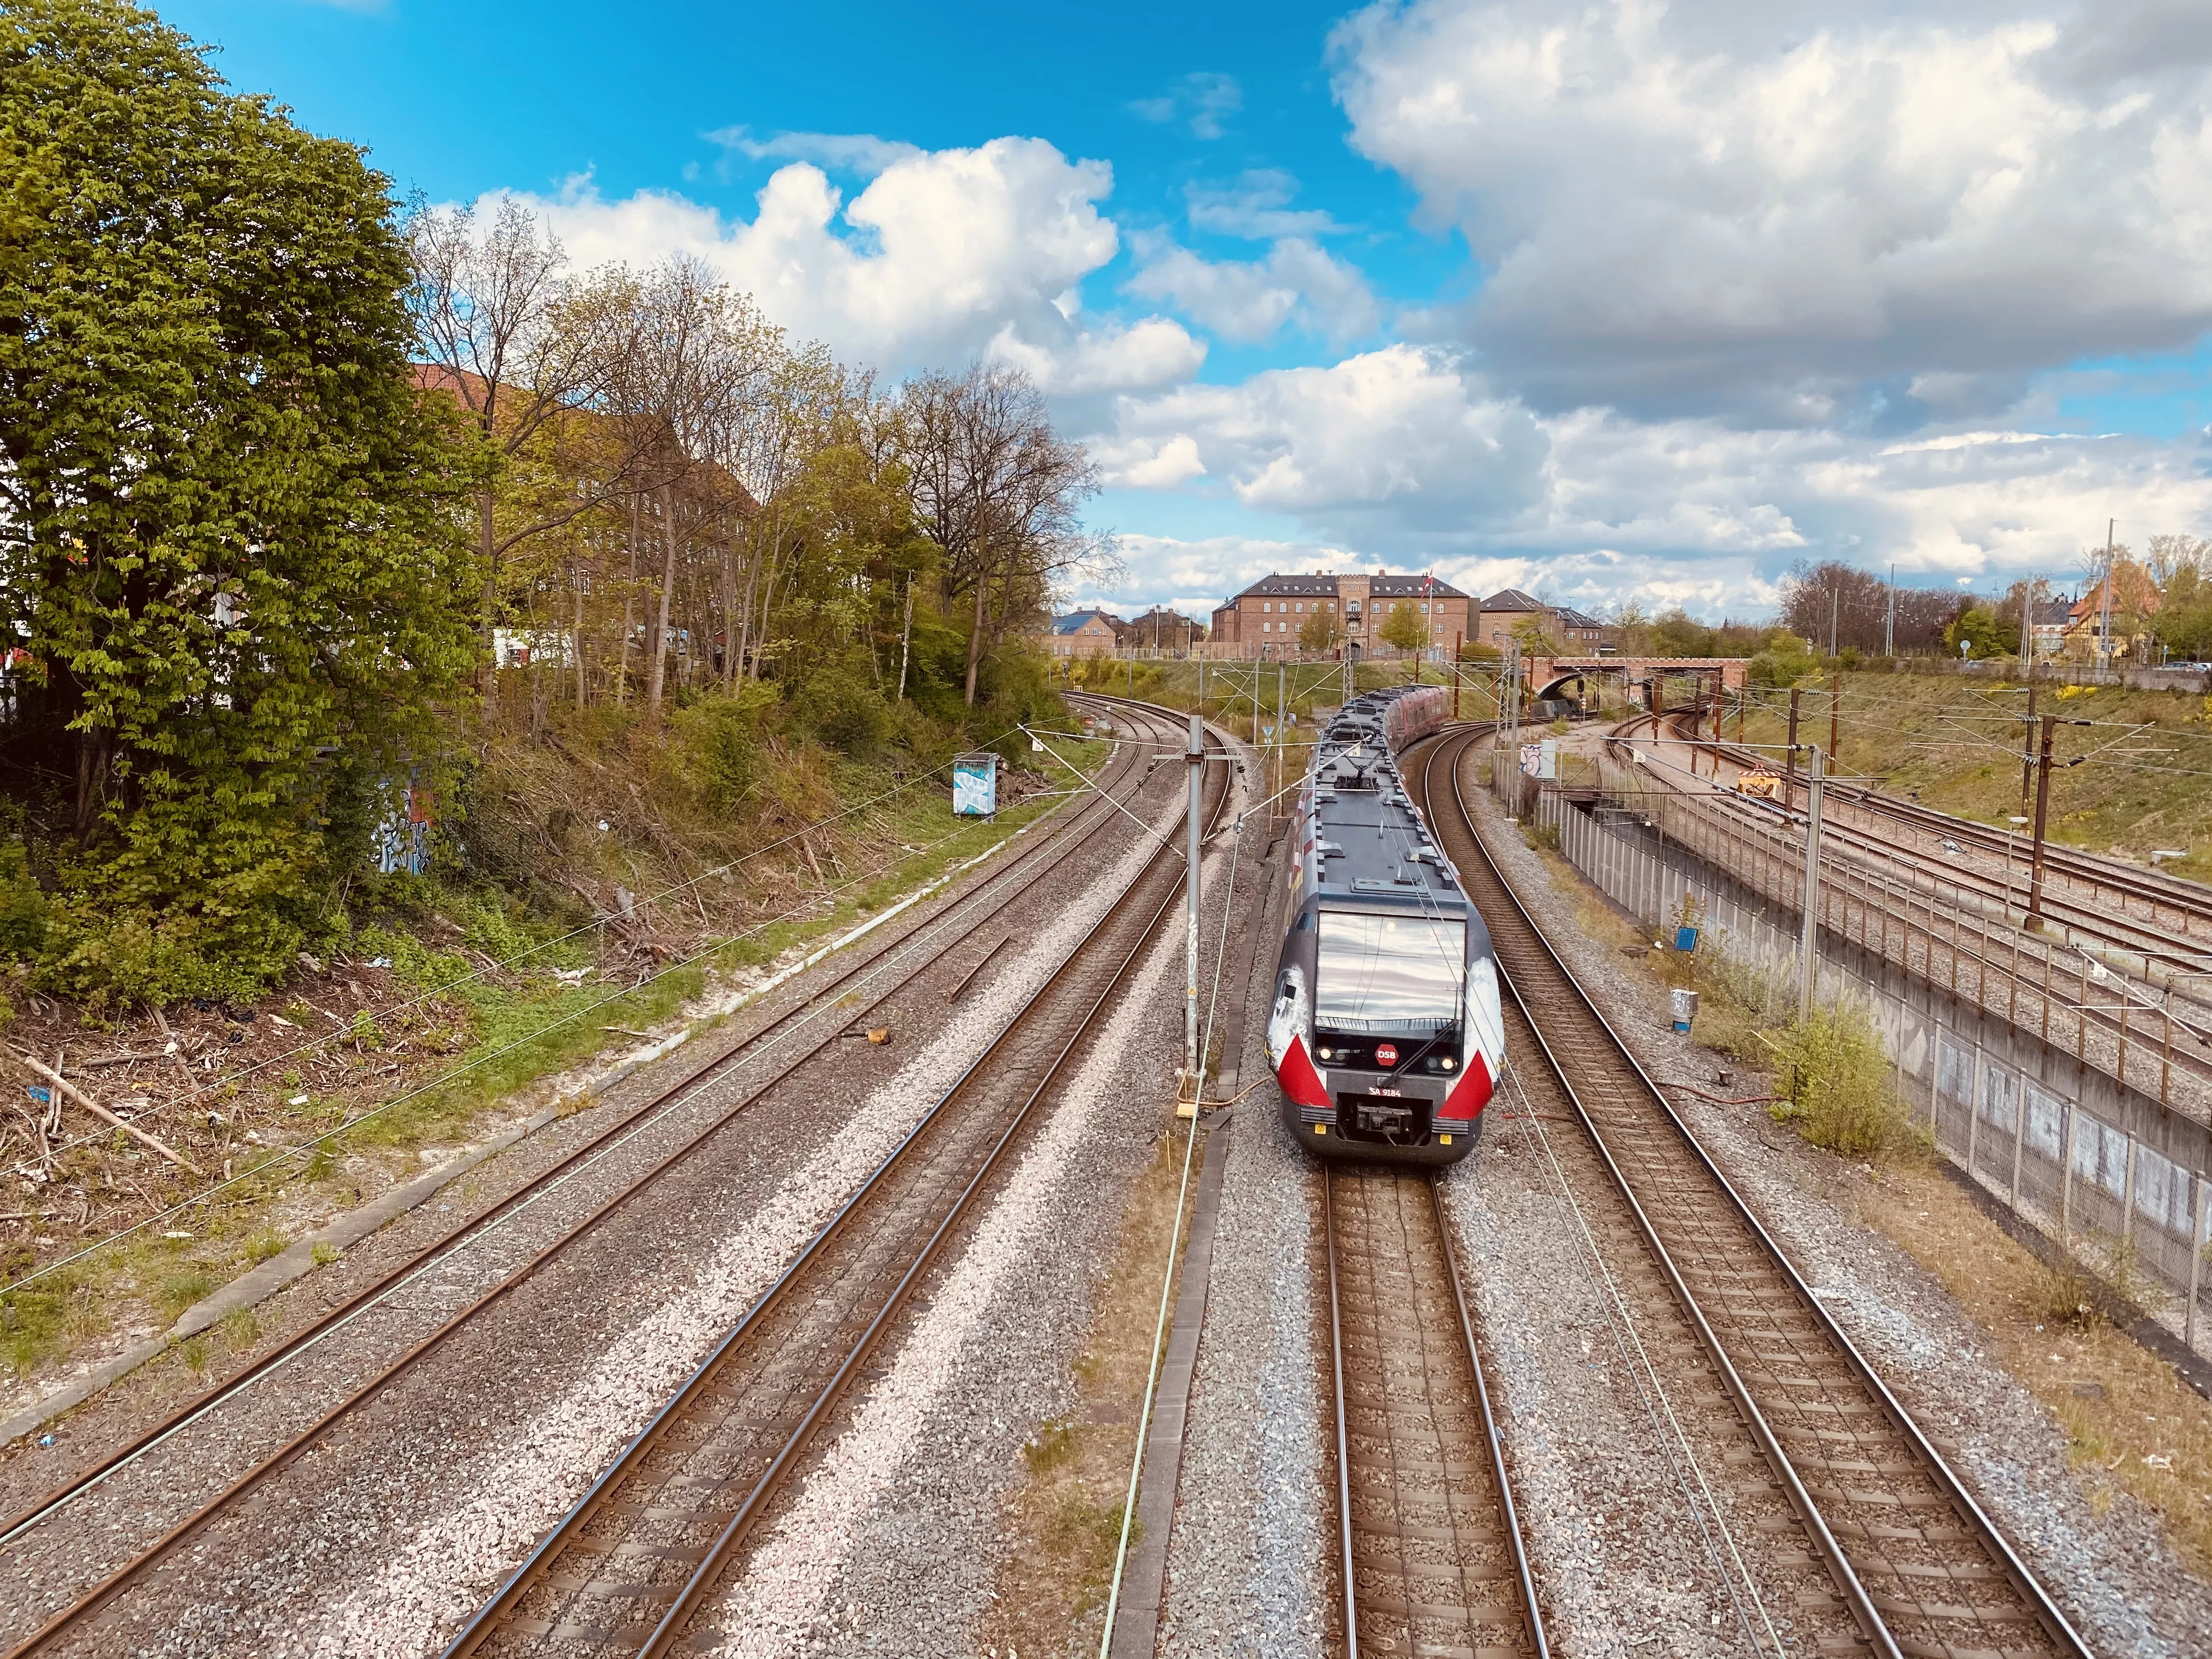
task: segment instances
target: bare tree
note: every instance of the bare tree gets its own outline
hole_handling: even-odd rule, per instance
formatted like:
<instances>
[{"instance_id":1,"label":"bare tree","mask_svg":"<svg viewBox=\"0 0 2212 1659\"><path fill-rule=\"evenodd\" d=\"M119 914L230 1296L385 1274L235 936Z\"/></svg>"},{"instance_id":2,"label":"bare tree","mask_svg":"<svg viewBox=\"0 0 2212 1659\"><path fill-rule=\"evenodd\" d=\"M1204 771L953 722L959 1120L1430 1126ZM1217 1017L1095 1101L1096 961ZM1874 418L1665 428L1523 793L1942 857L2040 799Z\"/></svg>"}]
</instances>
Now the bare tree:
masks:
<instances>
[{"instance_id":1,"label":"bare tree","mask_svg":"<svg viewBox=\"0 0 2212 1659\"><path fill-rule=\"evenodd\" d=\"M914 487L921 521L943 553L939 580L947 607L964 596L972 602L963 699L972 708L986 641L1001 638L1009 619L1044 605L1056 580L1080 569L1106 580L1118 565L1111 538L1085 530L1079 519L1082 505L1098 492L1097 473L1086 451L1054 433L1040 392L1024 373L1008 366L976 364L957 377L940 373L919 377L904 389Z\"/></svg>"}]
</instances>

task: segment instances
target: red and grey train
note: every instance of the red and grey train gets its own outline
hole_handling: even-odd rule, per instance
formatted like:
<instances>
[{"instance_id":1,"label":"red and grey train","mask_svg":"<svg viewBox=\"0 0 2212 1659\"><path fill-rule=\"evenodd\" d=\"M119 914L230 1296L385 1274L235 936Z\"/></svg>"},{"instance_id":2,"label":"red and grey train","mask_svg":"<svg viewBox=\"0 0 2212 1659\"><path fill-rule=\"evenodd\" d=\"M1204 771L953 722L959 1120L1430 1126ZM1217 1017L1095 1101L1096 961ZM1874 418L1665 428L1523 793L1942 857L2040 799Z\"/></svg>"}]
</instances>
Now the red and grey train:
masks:
<instances>
[{"instance_id":1,"label":"red and grey train","mask_svg":"<svg viewBox=\"0 0 2212 1659\"><path fill-rule=\"evenodd\" d=\"M1485 923L1409 799L1396 757L1449 718L1449 694L1432 687L1370 692L1345 704L1322 731L1297 805L1282 915L1284 935L1266 1042L1288 1129L1316 1156L1434 1165L1452 1164L1472 1152L1504 1060L1504 1030L1495 957Z\"/></svg>"}]
</instances>

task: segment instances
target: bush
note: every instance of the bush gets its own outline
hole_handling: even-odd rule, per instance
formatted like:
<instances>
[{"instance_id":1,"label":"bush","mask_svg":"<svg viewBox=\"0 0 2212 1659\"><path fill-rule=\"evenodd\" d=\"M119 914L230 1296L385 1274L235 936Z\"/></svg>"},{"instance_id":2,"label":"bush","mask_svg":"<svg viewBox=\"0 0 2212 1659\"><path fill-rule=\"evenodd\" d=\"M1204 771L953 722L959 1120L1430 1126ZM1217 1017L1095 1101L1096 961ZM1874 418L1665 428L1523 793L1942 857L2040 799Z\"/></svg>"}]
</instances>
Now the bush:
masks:
<instances>
[{"instance_id":1,"label":"bush","mask_svg":"<svg viewBox=\"0 0 2212 1659\"><path fill-rule=\"evenodd\" d=\"M1908 1150L1919 1140L1907 1109L1890 1085L1890 1064L1871 1022L1852 1010L1816 1009L1784 1029L1772 1044L1778 1059L1777 1075L1787 1097L1771 1108L1775 1120L1794 1124L1806 1140L1843 1156L1863 1158Z\"/></svg>"}]
</instances>

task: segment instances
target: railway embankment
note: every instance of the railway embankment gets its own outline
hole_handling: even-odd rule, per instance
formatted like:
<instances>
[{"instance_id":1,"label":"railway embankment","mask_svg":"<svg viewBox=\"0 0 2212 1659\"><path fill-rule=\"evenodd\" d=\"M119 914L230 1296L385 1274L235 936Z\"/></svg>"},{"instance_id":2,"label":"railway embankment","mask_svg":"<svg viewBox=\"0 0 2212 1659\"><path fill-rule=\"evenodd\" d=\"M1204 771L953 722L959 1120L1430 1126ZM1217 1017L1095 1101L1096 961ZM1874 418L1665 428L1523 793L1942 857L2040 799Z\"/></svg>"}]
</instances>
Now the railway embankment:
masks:
<instances>
[{"instance_id":1,"label":"railway embankment","mask_svg":"<svg viewBox=\"0 0 2212 1659\"><path fill-rule=\"evenodd\" d=\"M1810 1146L1771 1115L1772 1078L1672 1030L1666 983L1646 955L1656 918L1617 900L1562 855L1535 845L1476 788L1468 793L1487 848L1570 967L1655 1078L1673 1085L1672 1103L1852 1339L1929 1434L1936 1437L1972 1491L2100 1653L2191 1651L2212 1634L2203 1504L2212 1480L2212 1410L2166 1364L2075 1299L2082 1281L2057 1273L1998 1228L1953 1182L1911 1158L1850 1161ZM1557 1464L1560 1417L1547 1419L1523 1396L1516 1412L1536 1414L1530 1440L1538 1468ZM1486 1225L1475 1237L1494 1258L1514 1247L1511 1232ZM1500 1201L1495 1188L1463 1213L1479 1218ZM1510 1156L1474 1173L1505 1180ZM1588 1517L1585 1539L1605 1536L1604 1517Z\"/></svg>"}]
</instances>

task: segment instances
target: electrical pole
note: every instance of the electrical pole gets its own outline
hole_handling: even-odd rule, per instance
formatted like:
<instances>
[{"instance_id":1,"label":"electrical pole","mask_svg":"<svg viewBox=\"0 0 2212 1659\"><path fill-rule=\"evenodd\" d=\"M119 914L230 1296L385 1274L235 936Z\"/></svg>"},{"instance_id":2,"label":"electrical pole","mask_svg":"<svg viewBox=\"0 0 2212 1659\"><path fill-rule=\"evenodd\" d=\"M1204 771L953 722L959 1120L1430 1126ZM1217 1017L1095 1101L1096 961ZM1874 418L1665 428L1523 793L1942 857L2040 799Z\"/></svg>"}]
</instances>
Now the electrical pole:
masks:
<instances>
[{"instance_id":1,"label":"electrical pole","mask_svg":"<svg viewBox=\"0 0 2212 1659\"><path fill-rule=\"evenodd\" d=\"M1832 622L1830 657L1836 657L1838 653L1838 629L1840 589L1839 586L1832 586Z\"/></svg>"},{"instance_id":2,"label":"electrical pole","mask_svg":"<svg viewBox=\"0 0 2212 1659\"><path fill-rule=\"evenodd\" d=\"M1453 691L1453 720L1458 720L1461 712L1461 661L1463 637L1462 632L1455 630L1454 650L1451 666Z\"/></svg>"},{"instance_id":3,"label":"electrical pole","mask_svg":"<svg viewBox=\"0 0 2212 1659\"><path fill-rule=\"evenodd\" d=\"M2057 721L2048 715L2043 719L2038 755L2031 882L2027 915L2030 926L2039 921L2045 864L2045 848L2052 750Z\"/></svg>"},{"instance_id":4,"label":"electrical pole","mask_svg":"<svg viewBox=\"0 0 2212 1659\"><path fill-rule=\"evenodd\" d=\"M1819 745L1809 745L1809 756L1805 878L1801 951L1799 1019L1808 1018L1812 1006L1816 971L1818 922L1820 911L1820 872L1821 817L1824 792L1823 756Z\"/></svg>"},{"instance_id":5,"label":"electrical pole","mask_svg":"<svg viewBox=\"0 0 2212 1659\"><path fill-rule=\"evenodd\" d=\"M2026 732L2024 740L2021 801L2021 814L2025 817L2029 811L2031 783L2033 775L2037 723L2036 706L2038 695L2036 688L2031 685L2028 690L2028 706L2025 717Z\"/></svg>"},{"instance_id":6,"label":"electrical pole","mask_svg":"<svg viewBox=\"0 0 2212 1659\"><path fill-rule=\"evenodd\" d=\"M1830 760L1839 762L1840 752L1839 738L1839 718L1841 688L1843 682L1843 671L1839 665L1832 675L1831 706L1831 741L1828 751Z\"/></svg>"},{"instance_id":7,"label":"electrical pole","mask_svg":"<svg viewBox=\"0 0 2212 1659\"><path fill-rule=\"evenodd\" d=\"M1894 629L1896 605L1895 566L1893 561L1890 567L1890 575L1887 609L1885 633L1885 658L1894 658Z\"/></svg>"},{"instance_id":8,"label":"electrical pole","mask_svg":"<svg viewBox=\"0 0 2212 1659\"><path fill-rule=\"evenodd\" d=\"M1800 690L1794 687L1790 690L1786 744L1783 805L1785 813L1791 809L1794 800L1800 696Z\"/></svg>"},{"instance_id":9,"label":"electrical pole","mask_svg":"<svg viewBox=\"0 0 2212 1659\"><path fill-rule=\"evenodd\" d=\"M2101 665L2109 668L2112 653L2111 628L2112 601L2114 538L2116 520L2109 520L2104 586L2100 620L2100 643L2104 661Z\"/></svg>"},{"instance_id":10,"label":"electrical pole","mask_svg":"<svg viewBox=\"0 0 2212 1659\"><path fill-rule=\"evenodd\" d=\"M1198 1047L1200 915L1200 892L1201 782L1205 763L1203 720L1194 714L1189 721L1188 750L1186 1001L1184 1027L1185 1048L1185 1094L1194 1104L1199 1100L1201 1083Z\"/></svg>"}]
</instances>

